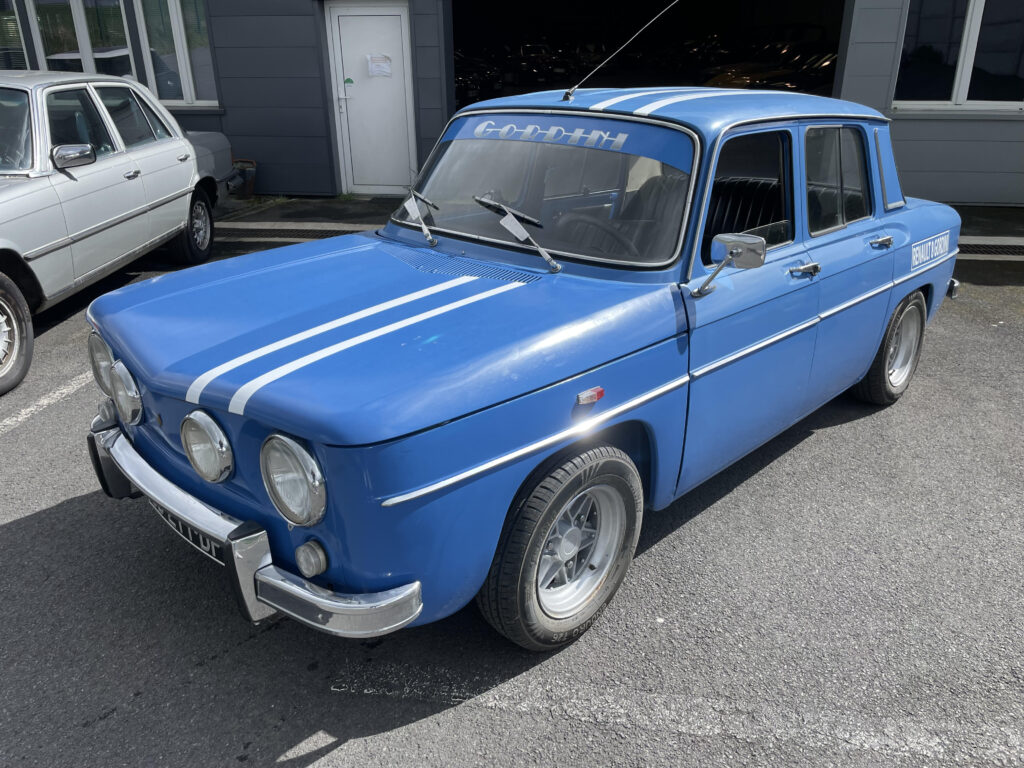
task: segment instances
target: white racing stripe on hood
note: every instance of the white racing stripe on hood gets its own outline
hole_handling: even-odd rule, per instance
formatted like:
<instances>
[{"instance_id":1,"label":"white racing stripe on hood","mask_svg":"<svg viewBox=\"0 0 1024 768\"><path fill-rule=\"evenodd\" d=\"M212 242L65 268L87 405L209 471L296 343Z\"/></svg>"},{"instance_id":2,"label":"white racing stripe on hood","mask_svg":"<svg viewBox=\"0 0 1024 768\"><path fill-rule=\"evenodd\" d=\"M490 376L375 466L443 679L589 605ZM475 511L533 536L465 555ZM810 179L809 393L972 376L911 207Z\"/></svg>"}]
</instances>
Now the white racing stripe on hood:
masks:
<instances>
[{"instance_id":1,"label":"white racing stripe on hood","mask_svg":"<svg viewBox=\"0 0 1024 768\"><path fill-rule=\"evenodd\" d=\"M229 404L229 412L242 415L250 398L260 389L276 380L307 366L343 351L401 329L510 290L521 287L525 283L510 283L413 316L346 340L305 356L274 369L248 382L237 390Z\"/></svg>"},{"instance_id":2,"label":"white racing stripe on hood","mask_svg":"<svg viewBox=\"0 0 1024 768\"><path fill-rule=\"evenodd\" d=\"M198 404L201 393L211 381L227 372L252 361L286 347L342 326L421 298L454 288L477 279L472 276L464 276L372 306L325 323L264 346L222 364L200 375L189 387L186 394L186 401L194 404Z\"/></svg>"}]
</instances>

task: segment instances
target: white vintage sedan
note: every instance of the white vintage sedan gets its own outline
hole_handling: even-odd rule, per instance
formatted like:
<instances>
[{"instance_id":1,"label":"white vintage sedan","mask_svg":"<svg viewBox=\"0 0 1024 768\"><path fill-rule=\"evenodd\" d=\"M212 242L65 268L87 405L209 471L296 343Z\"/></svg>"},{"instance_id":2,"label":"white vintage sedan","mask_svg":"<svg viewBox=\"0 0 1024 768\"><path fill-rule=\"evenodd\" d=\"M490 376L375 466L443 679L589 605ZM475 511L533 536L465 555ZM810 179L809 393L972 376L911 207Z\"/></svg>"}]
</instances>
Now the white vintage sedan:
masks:
<instances>
[{"instance_id":1,"label":"white vintage sedan","mask_svg":"<svg viewBox=\"0 0 1024 768\"><path fill-rule=\"evenodd\" d=\"M0 71L0 396L16 386L29 370L33 346L31 314L50 306L161 244L172 241L177 258L189 265L209 259L213 242L212 208L231 170L230 147L222 134L186 134L147 89L132 81L116 77L70 73Z\"/></svg>"}]
</instances>

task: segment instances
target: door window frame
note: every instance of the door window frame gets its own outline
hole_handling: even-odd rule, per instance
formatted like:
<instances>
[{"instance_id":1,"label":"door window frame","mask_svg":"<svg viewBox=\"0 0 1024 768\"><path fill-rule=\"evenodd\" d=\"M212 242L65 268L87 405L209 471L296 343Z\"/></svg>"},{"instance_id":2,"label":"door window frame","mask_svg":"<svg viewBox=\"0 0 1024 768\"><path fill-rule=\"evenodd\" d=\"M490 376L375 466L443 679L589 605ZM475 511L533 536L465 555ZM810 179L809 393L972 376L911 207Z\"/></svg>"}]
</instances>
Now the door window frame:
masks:
<instances>
[{"instance_id":1,"label":"door window frame","mask_svg":"<svg viewBox=\"0 0 1024 768\"><path fill-rule=\"evenodd\" d=\"M799 159L794 149L800 133L796 124L769 124L743 125L722 135L715 148L713 160L706 177L706 194L704 198L686 277L688 283L695 276L697 265L704 271L701 276L705 276L715 269L704 264L701 249L709 211L714 192L713 187L723 149L735 138L761 133L786 133L785 148L789 166L783 170L788 174L789 188L784 201L791 216L791 239L766 247L765 263L787 255L779 250L788 248L801 241L798 224L803 215L804 208L796 193L798 175L803 173L802 153Z\"/></svg>"},{"instance_id":2,"label":"door window frame","mask_svg":"<svg viewBox=\"0 0 1024 768\"><path fill-rule=\"evenodd\" d=\"M89 35L83 0L67 0L72 18L79 56L82 63L82 75L97 74L93 52L92 41ZM38 69L45 71L51 71L47 65L47 57L38 23L38 14L35 4L36 0L25 0L29 26L36 50ZM126 41L126 49L131 69L130 77L138 80L137 67L131 41L131 37L123 0L118 0Z\"/></svg>"},{"instance_id":3,"label":"door window frame","mask_svg":"<svg viewBox=\"0 0 1024 768\"><path fill-rule=\"evenodd\" d=\"M77 82L56 85L48 87L42 92L40 103L43 134L46 142L43 148L49 172L57 172L52 163L52 150L49 112L46 105L46 101L49 94L57 92L76 90L86 90L103 123L114 146L114 151L104 155L97 156L96 165L111 158L115 158L126 154L126 149L119 133L104 105L93 88L91 83L85 82Z\"/></svg>"},{"instance_id":4,"label":"door window frame","mask_svg":"<svg viewBox=\"0 0 1024 768\"><path fill-rule=\"evenodd\" d=\"M801 183L804 210L807 210L808 187L806 167L807 133L812 130L833 128L839 130L839 169L839 197L838 208L842 221L838 225L812 233L810 229L809 215L805 215L803 232L809 241L846 229L848 226L876 218L878 197L875 190L878 175L872 171L872 155L864 126L856 123L812 123L803 126L803 144L804 170ZM842 166L842 131L845 128L853 129L860 135L866 180L864 192L868 197L866 204L866 215L848 222L845 218L845 207L842 200L843 181ZM876 160L875 167L880 167Z\"/></svg>"}]
</instances>

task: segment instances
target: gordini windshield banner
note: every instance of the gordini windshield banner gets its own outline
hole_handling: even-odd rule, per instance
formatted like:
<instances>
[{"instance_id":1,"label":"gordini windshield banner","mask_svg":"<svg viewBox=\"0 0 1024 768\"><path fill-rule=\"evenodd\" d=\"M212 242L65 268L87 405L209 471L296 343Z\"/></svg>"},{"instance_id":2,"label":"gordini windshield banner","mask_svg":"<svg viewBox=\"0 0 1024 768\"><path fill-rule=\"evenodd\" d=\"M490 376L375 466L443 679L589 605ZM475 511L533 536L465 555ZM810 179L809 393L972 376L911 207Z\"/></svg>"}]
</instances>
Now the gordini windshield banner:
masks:
<instances>
[{"instance_id":1,"label":"gordini windshield banner","mask_svg":"<svg viewBox=\"0 0 1024 768\"><path fill-rule=\"evenodd\" d=\"M646 123L606 118L593 118L565 115L489 114L462 118L454 121L441 141L478 139L484 140L530 142L571 146L617 152L648 157L670 165L687 173L691 171L693 158L693 143L689 136L679 131Z\"/></svg>"}]
</instances>

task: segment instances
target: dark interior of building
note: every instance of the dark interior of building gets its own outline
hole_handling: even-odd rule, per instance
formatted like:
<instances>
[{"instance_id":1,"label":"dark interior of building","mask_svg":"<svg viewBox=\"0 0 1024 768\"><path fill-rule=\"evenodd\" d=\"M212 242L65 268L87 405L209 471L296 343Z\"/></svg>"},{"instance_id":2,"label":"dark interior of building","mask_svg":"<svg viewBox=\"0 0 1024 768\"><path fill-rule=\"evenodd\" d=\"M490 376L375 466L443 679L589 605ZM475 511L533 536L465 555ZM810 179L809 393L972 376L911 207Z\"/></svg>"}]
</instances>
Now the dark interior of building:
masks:
<instances>
[{"instance_id":1,"label":"dark interior of building","mask_svg":"<svg viewBox=\"0 0 1024 768\"><path fill-rule=\"evenodd\" d=\"M585 83L585 87L691 85L783 89L831 96L843 13L843 0L791 0L784 4L752 0L717 0L703 4L683 0L672 7L623 51ZM456 98L458 106L501 95L573 86L668 4L663 0L627 4L596 0L585 3L559 4L538 0L523 0L512 5L455 0L453 4Z\"/></svg>"}]
</instances>

